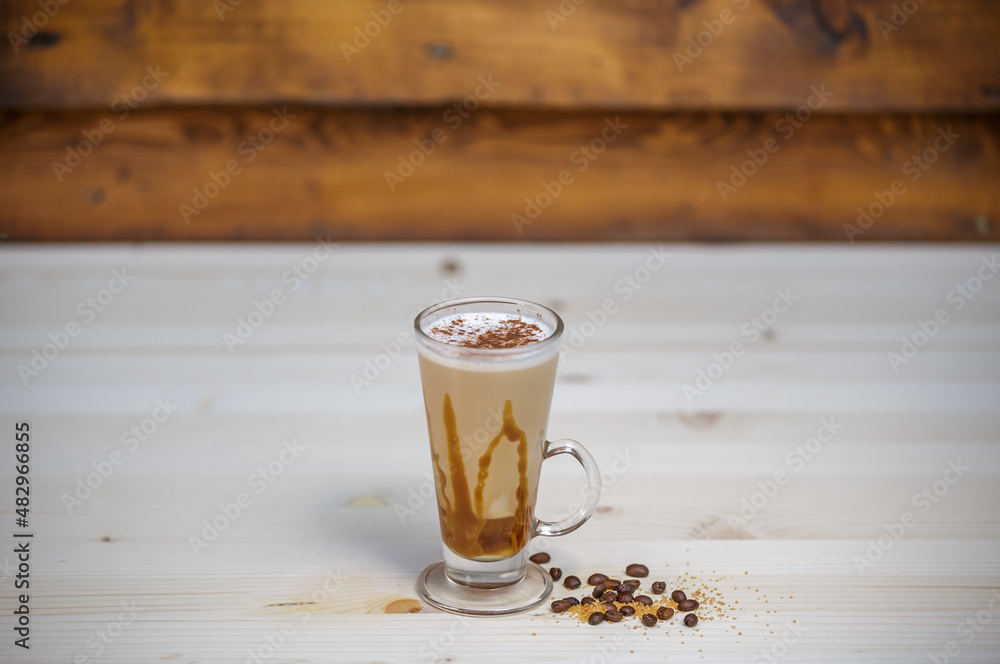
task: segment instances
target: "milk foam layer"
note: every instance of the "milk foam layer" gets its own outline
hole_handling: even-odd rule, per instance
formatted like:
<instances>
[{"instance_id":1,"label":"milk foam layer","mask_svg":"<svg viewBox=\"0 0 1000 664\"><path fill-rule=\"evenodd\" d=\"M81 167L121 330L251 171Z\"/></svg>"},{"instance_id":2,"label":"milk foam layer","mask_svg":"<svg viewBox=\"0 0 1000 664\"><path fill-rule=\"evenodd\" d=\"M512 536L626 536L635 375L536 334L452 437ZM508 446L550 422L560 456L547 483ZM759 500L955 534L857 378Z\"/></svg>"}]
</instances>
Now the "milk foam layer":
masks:
<instances>
[{"instance_id":1,"label":"milk foam layer","mask_svg":"<svg viewBox=\"0 0 1000 664\"><path fill-rule=\"evenodd\" d=\"M491 312L483 313L466 313L447 315L435 321L423 331L432 338L449 344L468 347L477 347L498 348L523 346L540 341L552 335L555 330L540 319L514 314ZM507 335L507 343L495 345L487 341L498 336Z\"/></svg>"}]
</instances>

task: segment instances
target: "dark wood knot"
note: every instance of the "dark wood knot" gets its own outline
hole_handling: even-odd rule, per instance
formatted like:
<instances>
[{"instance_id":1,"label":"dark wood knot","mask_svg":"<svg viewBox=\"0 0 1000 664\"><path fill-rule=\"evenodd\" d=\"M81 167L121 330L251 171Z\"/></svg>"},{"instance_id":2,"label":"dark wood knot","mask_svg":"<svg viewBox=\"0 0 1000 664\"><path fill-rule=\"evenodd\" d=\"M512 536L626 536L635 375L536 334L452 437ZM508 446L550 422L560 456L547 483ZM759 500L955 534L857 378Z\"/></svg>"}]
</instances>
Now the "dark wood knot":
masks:
<instances>
[{"instance_id":1,"label":"dark wood knot","mask_svg":"<svg viewBox=\"0 0 1000 664\"><path fill-rule=\"evenodd\" d=\"M813 10L820 25L835 39L839 41L849 32L851 25L851 13L848 0L812 0Z\"/></svg>"}]
</instances>

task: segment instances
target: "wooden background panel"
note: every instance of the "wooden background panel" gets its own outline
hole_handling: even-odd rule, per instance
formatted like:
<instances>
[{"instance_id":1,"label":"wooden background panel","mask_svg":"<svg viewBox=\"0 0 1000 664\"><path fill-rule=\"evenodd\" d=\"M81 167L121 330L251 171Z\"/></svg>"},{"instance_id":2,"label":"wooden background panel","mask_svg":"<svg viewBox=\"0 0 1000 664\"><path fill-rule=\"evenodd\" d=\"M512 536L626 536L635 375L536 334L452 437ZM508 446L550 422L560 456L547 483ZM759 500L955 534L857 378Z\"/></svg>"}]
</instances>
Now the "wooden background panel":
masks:
<instances>
[{"instance_id":1,"label":"wooden background panel","mask_svg":"<svg viewBox=\"0 0 1000 664\"><path fill-rule=\"evenodd\" d=\"M547 113L479 110L455 127L446 111L354 111L290 108L286 125L267 109L166 109L132 113L124 120L109 112L7 113L0 117L0 207L10 240L81 239L201 239L308 240L329 234L334 239L474 239L847 240L846 223L866 231L852 240L968 240L997 238L991 221L1000 217L998 126L993 116L814 116L793 131L783 115ZM542 205L563 171L572 178L543 210L529 207L526 198ZM720 193L719 182L741 184L733 168L751 173L738 188ZM858 224L859 206L874 212L867 231ZM581 150L606 138L615 139L588 156ZM950 129L956 136L950 146L940 137ZM768 160L757 167L748 160L754 155ZM389 171L408 177L387 182ZM419 164L411 173L400 159ZM897 181L902 193L887 193Z\"/></svg>"},{"instance_id":2,"label":"wooden background panel","mask_svg":"<svg viewBox=\"0 0 1000 664\"><path fill-rule=\"evenodd\" d=\"M37 0L13 0L0 6L0 24L9 41L0 52L0 106L23 108L103 108L142 85L148 65L170 74L141 102L144 106L284 103L428 105L455 101L475 92L478 76L492 75L503 84L487 99L490 105L656 109L793 109L804 102L811 86L824 84L835 92L824 110L902 111L983 110L1000 108L1000 59L997 55L1000 15L993 0L912 3L915 12L894 14L895 0L679 0L561 3L576 10L563 18L556 0L543 3L523 0L468 3L455 0L399 1L395 15L388 12L391 0L322 1L202 0L94 0L61 4L52 19L39 12ZM358 39L358 52L345 56L343 48L367 28L376 36ZM374 23L373 12L382 17L384 28ZM43 30L29 41L34 24Z\"/></svg>"}]
</instances>

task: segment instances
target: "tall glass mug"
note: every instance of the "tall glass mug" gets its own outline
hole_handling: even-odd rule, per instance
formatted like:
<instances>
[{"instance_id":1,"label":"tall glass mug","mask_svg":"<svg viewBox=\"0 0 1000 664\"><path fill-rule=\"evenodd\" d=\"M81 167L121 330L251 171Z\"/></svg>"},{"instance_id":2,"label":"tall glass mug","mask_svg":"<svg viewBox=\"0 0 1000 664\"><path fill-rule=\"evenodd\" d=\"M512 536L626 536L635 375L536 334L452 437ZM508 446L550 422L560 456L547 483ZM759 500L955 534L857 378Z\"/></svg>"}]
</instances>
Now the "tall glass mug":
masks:
<instances>
[{"instance_id":1,"label":"tall glass mug","mask_svg":"<svg viewBox=\"0 0 1000 664\"><path fill-rule=\"evenodd\" d=\"M541 305L515 299L493 297L452 300L434 305L420 313L414 321L445 561L429 566L418 579L418 590L427 602L447 611L476 615L498 615L530 609L547 599L552 590L551 576L528 559L528 544L535 535L558 536L574 531L592 515L600 496L600 475L595 461L581 444L567 439L550 442L546 435L563 324L557 313ZM572 515L555 523L538 520L534 513L542 461L558 454L570 454L583 466L588 484L585 503Z\"/></svg>"}]
</instances>

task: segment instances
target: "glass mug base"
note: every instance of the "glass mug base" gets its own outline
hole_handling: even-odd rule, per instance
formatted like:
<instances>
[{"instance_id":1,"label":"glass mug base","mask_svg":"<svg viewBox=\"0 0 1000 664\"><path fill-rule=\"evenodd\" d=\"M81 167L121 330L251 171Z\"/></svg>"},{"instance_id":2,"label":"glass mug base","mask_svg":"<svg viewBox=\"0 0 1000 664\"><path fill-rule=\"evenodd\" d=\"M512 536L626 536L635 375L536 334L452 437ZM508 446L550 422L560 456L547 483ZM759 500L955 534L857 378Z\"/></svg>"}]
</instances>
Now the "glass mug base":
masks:
<instances>
[{"instance_id":1,"label":"glass mug base","mask_svg":"<svg viewBox=\"0 0 1000 664\"><path fill-rule=\"evenodd\" d=\"M439 609L455 614L477 616L491 616L518 613L537 607L550 597L554 585L550 575L535 563L528 562L525 568L525 575L521 580L506 586L490 588L464 586L450 579L446 573L444 562L437 562L426 568L417 579L417 590L424 601Z\"/></svg>"},{"instance_id":2,"label":"glass mug base","mask_svg":"<svg viewBox=\"0 0 1000 664\"><path fill-rule=\"evenodd\" d=\"M471 560L455 554L446 545L442 546L446 577L457 585L479 589L494 589L510 586L521 581L526 576L525 567L528 561L528 551L526 547L512 556L498 558L494 560Z\"/></svg>"}]
</instances>

